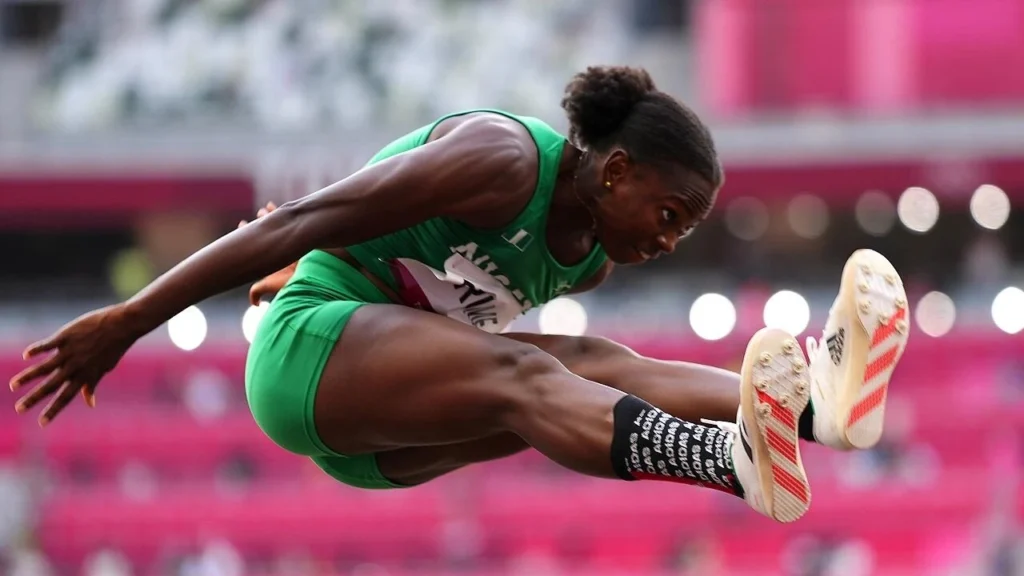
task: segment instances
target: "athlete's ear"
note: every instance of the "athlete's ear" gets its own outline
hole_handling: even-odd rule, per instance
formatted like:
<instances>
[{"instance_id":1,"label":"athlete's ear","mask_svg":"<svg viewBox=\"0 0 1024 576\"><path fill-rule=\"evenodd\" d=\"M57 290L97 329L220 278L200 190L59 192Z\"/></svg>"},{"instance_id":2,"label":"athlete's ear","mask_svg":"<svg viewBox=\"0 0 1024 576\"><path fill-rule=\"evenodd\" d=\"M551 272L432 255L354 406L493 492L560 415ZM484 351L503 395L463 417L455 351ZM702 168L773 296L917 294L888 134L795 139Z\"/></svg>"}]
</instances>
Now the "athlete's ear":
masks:
<instances>
[{"instance_id":1,"label":"athlete's ear","mask_svg":"<svg viewBox=\"0 0 1024 576\"><path fill-rule=\"evenodd\" d=\"M627 152L620 148L615 148L606 156L604 164L602 185L606 188L613 189L619 184L627 179L631 166L630 160Z\"/></svg>"}]
</instances>

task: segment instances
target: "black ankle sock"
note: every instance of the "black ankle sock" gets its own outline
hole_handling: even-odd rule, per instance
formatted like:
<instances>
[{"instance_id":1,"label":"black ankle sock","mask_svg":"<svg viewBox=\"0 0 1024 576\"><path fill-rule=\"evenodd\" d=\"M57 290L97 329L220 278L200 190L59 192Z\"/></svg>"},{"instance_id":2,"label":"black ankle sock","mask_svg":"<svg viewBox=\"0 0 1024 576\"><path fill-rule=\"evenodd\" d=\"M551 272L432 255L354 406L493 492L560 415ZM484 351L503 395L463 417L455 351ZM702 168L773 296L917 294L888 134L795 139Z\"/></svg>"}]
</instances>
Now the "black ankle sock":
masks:
<instances>
[{"instance_id":1,"label":"black ankle sock","mask_svg":"<svg viewBox=\"0 0 1024 576\"><path fill-rule=\"evenodd\" d=\"M672 481L710 487L742 496L742 489L736 479L731 454L732 434L717 427L700 425L678 419L634 396L627 395L614 406L614 435L611 450L612 464L617 475L626 481L642 479Z\"/></svg>"},{"instance_id":2,"label":"black ankle sock","mask_svg":"<svg viewBox=\"0 0 1024 576\"><path fill-rule=\"evenodd\" d=\"M816 442L813 431L813 421L814 413L812 404L808 402L807 406L801 414L798 423L798 437L806 441Z\"/></svg>"}]
</instances>

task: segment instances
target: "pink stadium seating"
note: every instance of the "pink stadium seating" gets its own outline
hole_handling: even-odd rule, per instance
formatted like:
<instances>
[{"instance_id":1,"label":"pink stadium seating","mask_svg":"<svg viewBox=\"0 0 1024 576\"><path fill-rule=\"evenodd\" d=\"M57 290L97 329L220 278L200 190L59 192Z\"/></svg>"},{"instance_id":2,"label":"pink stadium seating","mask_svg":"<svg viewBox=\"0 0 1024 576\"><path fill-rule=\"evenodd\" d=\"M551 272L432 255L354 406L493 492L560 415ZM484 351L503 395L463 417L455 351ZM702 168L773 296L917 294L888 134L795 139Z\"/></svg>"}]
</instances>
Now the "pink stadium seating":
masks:
<instances>
[{"instance_id":1,"label":"pink stadium seating","mask_svg":"<svg viewBox=\"0 0 1024 576\"><path fill-rule=\"evenodd\" d=\"M750 514L740 502L719 493L666 483L647 483L643 488L620 482L582 478L557 468L536 452L470 468L450 478L410 490L368 492L337 485L307 459L284 452L263 435L247 411L240 377L245 351L231 348L193 353L184 364L178 352L143 352L128 357L101 390L96 411L76 407L41 433L32 420L0 411L0 460L30 459L45 463L54 483L39 518L43 549L62 566L74 566L99 546L114 544L141 567L153 566L172 547L196 547L205 537L224 537L253 558L272 557L299 542L312 556L340 564L371 558L388 566L392 576L430 573L409 566L442 565L452 527L463 521L477 527L486 574L519 574L526 559L556 555L573 560L559 574L659 573L681 545L698 540L716 549L722 574L764 574L781 572L790 545L804 535L827 537L841 533L869 547L876 569L894 575L916 573L936 557L936 533L960 534L993 505L991 495L1000 489L998 467L1020 468L1024 405L1006 400L995 370L973 368L1015 361L1016 350L967 340L954 353L942 339L909 350L892 391L892 401L912 409L908 441L928 447L937 457L936 475L915 484L886 480L868 487L850 487L845 480L847 456L809 445L804 452L813 483L814 507L797 525L780 526ZM210 366L234 379L228 412L211 422L195 419L180 402L187 371ZM152 485L125 490L123 474L132 463L142 465L152 473ZM702 344L680 356L726 363L721 348ZM223 471L231 460L248 461L251 475L244 482L226 480ZM12 373L22 364L16 358L2 356L0 366ZM654 343L653 354L668 357L666 344ZM1018 514L1024 515L1024 489L1019 488Z\"/></svg>"}]
</instances>

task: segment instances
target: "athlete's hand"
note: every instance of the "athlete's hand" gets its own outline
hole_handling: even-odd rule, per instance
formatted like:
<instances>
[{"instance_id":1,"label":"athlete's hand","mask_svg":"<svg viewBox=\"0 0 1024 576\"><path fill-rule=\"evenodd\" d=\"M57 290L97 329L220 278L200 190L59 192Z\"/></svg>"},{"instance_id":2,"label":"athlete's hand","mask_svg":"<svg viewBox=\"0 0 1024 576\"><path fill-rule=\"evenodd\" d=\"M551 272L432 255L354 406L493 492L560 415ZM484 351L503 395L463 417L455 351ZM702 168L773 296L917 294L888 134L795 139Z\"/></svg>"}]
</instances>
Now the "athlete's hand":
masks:
<instances>
[{"instance_id":1,"label":"athlete's hand","mask_svg":"<svg viewBox=\"0 0 1024 576\"><path fill-rule=\"evenodd\" d=\"M254 306L258 306L263 297L271 299L279 292L290 279L296 270L297 262L292 264L270 275L255 283L250 289L249 293L250 303ZM272 202L268 202L266 206L258 210L257 214L257 218L263 217L276 209L276 205ZM241 228L249 223L243 219L239 224L237 228Z\"/></svg>"},{"instance_id":2,"label":"athlete's hand","mask_svg":"<svg viewBox=\"0 0 1024 576\"><path fill-rule=\"evenodd\" d=\"M17 413L23 413L49 397L53 397L39 418L40 425L46 425L80 393L90 407L95 407L95 390L100 379L113 368L138 337L128 324L123 305L115 305L88 313L66 325L53 335L28 347L23 354L24 359L38 358L35 363L10 380L10 387L13 392L38 379L44 380L19 400L15 406ZM42 357L47 351L52 353L46 357Z\"/></svg>"},{"instance_id":3,"label":"athlete's hand","mask_svg":"<svg viewBox=\"0 0 1024 576\"><path fill-rule=\"evenodd\" d=\"M250 303L254 306L258 306L263 298L272 299L284 287L294 274L296 269L297 263L293 263L287 267L264 278L253 285L250 289L249 295Z\"/></svg>"}]
</instances>

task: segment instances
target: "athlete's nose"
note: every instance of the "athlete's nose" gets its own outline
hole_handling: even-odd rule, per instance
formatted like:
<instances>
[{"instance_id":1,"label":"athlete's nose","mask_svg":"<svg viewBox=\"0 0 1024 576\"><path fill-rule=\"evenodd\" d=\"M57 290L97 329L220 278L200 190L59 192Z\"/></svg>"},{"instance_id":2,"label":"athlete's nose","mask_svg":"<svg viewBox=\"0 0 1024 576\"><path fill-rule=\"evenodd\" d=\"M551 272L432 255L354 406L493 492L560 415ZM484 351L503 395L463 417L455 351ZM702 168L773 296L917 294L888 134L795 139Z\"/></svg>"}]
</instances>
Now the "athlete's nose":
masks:
<instances>
[{"instance_id":1,"label":"athlete's nose","mask_svg":"<svg viewBox=\"0 0 1024 576\"><path fill-rule=\"evenodd\" d=\"M674 252L676 245L678 241L678 237L668 237L664 235L658 235L656 238L656 243L662 253L669 254Z\"/></svg>"}]
</instances>

